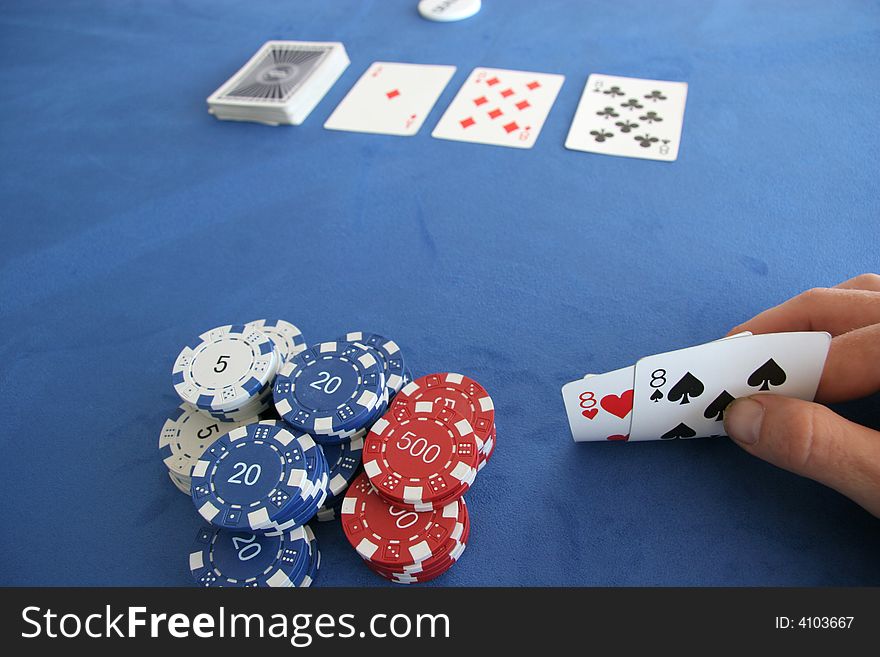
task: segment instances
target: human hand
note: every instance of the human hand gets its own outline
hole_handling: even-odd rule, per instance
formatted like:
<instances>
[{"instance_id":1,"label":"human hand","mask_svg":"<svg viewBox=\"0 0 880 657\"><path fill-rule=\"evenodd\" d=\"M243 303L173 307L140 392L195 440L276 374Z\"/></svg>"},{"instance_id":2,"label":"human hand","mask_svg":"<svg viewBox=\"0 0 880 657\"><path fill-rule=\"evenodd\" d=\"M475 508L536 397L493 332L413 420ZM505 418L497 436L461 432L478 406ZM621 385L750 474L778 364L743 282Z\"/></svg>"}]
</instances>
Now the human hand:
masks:
<instances>
[{"instance_id":1,"label":"human hand","mask_svg":"<svg viewBox=\"0 0 880 657\"><path fill-rule=\"evenodd\" d=\"M880 433L845 419L821 404L766 394L760 394L734 400L724 414L724 425L729 436L746 451L773 464L827 485L853 500L874 515L880 518ZM818 402L839 402L867 396L880 391L880 275L863 274L831 288L812 289L760 314L731 330L730 334L748 330L756 334L792 331L828 331L833 337L816 397Z\"/></svg>"}]
</instances>

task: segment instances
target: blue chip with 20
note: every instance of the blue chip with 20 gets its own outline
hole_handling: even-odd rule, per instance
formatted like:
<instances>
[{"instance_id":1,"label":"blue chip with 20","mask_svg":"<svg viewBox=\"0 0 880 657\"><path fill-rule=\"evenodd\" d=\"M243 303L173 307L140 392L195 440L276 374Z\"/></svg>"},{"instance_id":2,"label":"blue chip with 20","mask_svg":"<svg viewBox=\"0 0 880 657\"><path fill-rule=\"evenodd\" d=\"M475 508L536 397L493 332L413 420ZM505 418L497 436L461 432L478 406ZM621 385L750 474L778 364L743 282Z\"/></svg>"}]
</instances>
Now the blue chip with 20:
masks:
<instances>
[{"instance_id":1,"label":"blue chip with 20","mask_svg":"<svg viewBox=\"0 0 880 657\"><path fill-rule=\"evenodd\" d=\"M303 527L275 536L211 527L204 527L199 530L189 555L190 569L194 579L200 586L213 587L282 587L301 586L315 577L313 571L317 546L313 535Z\"/></svg>"},{"instance_id":2,"label":"blue chip with 20","mask_svg":"<svg viewBox=\"0 0 880 657\"><path fill-rule=\"evenodd\" d=\"M406 384L405 376L406 368L402 352L396 342L376 333L360 332L349 332L342 339L350 342L361 343L376 350L382 362L386 378L386 384L389 400Z\"/></svg>"},{"instance_id":3,"label":"blue chip with 20","mask_svg":"<svg viewBox=\"0 0 880 657\"><path fill-rule=\"evenodd\" d=\"M224 435L209 447L196 463L192 472L192 499L201 516L213 525L224 528L257 531L271 528L276 521L288 515L290 510L307 499L313 487L305 453L315 445L309 435L298 436L274 421L261 421L238 428Z\"/></svg>"},{"instance_id":4,"label":"blue chip with 20","mask_svg":"<svg viewBox=\"0 0 880 657\"><path fill-rule=\"evenodd\" d=\"M342 434L360 429L372 416L382 402L385 383L384 367L371 349L359 344L341 341L320 343L305 350L284 365L276 378L273 391L276 410L290 426L316 436Z\"/></svg>"}]
</instances>

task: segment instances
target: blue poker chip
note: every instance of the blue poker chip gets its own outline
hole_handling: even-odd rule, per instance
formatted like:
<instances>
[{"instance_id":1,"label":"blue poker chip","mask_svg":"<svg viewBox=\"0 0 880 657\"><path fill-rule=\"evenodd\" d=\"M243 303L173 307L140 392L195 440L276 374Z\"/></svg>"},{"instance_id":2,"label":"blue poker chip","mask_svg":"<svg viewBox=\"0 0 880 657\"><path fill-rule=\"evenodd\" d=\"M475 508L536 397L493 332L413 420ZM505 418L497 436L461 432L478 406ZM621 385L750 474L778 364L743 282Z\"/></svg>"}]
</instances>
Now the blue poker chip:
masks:
<instances>
[{"instance_id":1,"label":"blue poker chip","mask_svg":"<svg viewBox=\"0 0 880 657\"><path fill-rule=\"evenodd\" d=\"M363 437L358 437L350 442L332 446L322 446L323 451L329 465L329 498L325 504L332 506L337 499L344 495L345 491L361 465L363 448Z\"/></svg>"},{"instance_id":2,"label":"blue poker chip","mask_svg":"<svg viewBox=\"0 0 880 657\"><path fill-rule=\"evenodd\" d=\"M316 436L337 435L360 429L374 416L384 399L384 367L371 350L362 345L346 342L324 342L308 348L283 365L276 378L274 386L274 401L276 410L285 422L296 429Z\"/></svg>"},{"instance_id":3,"label":"blue poker chip","mask_svg":"<svg viewBox=\"0 0 880 657\"><path fill-rule=\"evenodd\" d=\"M229 422L242 422L256 417L273 406L272 386L267 384L258 395L247 402L240 408L228 410L223 412L217 411L206 411L213 417L222 421Z\"/></svg>"},{"instance_id":4,"label":"blue poker chip","mask_svg":"<svg viewBox=\"0 0 880 657\"><path fill-rule=\"evenodd\" d=\"M314 442L309 435L297 435L274 421L261 421L235 429L221 437L208 448L195 464L192 471L192 497L195 507L205 520L218 527L252 531L258 531L271 528L274 522L288 515L290 510L309 496L313 485L307 467L306 451L315 448Z\"/></svg>"},{"instance_id":5,"label":"blue poker chip","mask_svg":"<svg viewBox=\"0 0 880 657\"><path fill-rule=\"evenodd\" d=\"M389 407L387 387L383 392L381 402L368 417L364 418L362 427L355 430L314 436L315 441L324 447L342 445L360 439L364 439L368 433L372 425L385 414Z\"/></svg>"},{"instance_id":6,"label":"blue poker chip","mask_svg":"<svg viewBox=\"0 0 880 657\"><path fill-rule=\"evenodd\" d=\"M285 587L298 586L312 575L313 562L312 553L317 550L316 540L313 545L314 535L303 527L276 536L204 526L198 532L189 556L189 564L193 579L202 587Z\"/></svg>"},{"instance_id":7,"label":"blue poker chip","mask_svg":"<svg viewBox=\"0 0 880 657\"><path fill-rule=\"evenodd\" d=\"M326 501L328 495L329 473L329 468L321 448L312 441L310 448L306 450L306 468L310 482L309 487L304 491L305 495L286 508L282 515L274 519L264 531L270 534L282 533L296 527L303 525L314 517L318 510ZM304 436L310 441L312 437Z\"/></svg>"},{"instance_id":8,"label":"blue poker chip","mask_svg":"<svg viewBox=\"0 0 880 657\"><path fill-rule=\"evenodd\" d=\"M405 385L404 377L406 370L404 359L400 349L396 342L376 333L356 332L349 332L341 339L350 342L360 343L370 347L377 351L382 362L386 377L386 386L389 391L389 399Z\"/></svg>"},{"instance_id":9,"label":"blue poker chip","mask_svg":"<svg viewBox=\"0 0 880 657\"><path fill-rule=\"evenodd\" d=\"M200 335L197 341L184 347L175 360L172 371L172 384L182 400L208 411L229 412L243 407L260 393L275 375L280 364L280 358L271 339L256 328L239 325L227 325L212 329Z\"/></svg>"},{"instance_id":10,"label":"blue poker chip","mask_svg":"<svg viewBox=\"0 0 880 657\"><path fill-rule=\"evenodd\" d=\"M302 587L310 587L314 582L320 569L321 555L316 538L310 527L307 526L304 528L309 542L309 564L307 574L302 580L298 582L297 586Z\"/></svg>"}]
</instances>

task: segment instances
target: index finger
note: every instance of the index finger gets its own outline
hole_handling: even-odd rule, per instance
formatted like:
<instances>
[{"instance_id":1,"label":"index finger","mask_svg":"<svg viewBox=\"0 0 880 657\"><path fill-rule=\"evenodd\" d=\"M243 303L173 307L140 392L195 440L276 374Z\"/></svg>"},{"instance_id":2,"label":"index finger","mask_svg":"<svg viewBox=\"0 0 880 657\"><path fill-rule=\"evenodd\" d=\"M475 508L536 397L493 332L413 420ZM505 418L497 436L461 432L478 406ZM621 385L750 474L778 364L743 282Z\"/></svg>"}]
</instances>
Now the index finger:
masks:
<instances>
[{"instance_id":1,"label":"index finger","mask_svg":"<svg viewBox=\"0 0 880 657\"><path fill-rule=\"evenodd\" d=\"M865 273L847 280L834 286L836 288L870 290L880 292L880 275L873 273Z\"/></svg>"},{"instance_id":2,"label":"index finger","mask_svg":"<svg viewBox=\"0 0 880 657\"><path fill-rule=\"evenodd\" d=\"M728 335L744 331L750 331L756 334L792 331L826 331L835 336L863 327L880 323L880 292L871 290L840 288L814 288L759 314L750 320L732 329Z\"/></svg>"},{"instance_id":3,"label":"index finger","mask_svg":"<svg viewBox=\"0 0 880 657\"><path fill-rule=\"evenodd\" d=\"M821 402L838 402L861 398L880 391L880 324L864 327L837 337L833 338L815 399Z\"/></svg>"}]
</instances>

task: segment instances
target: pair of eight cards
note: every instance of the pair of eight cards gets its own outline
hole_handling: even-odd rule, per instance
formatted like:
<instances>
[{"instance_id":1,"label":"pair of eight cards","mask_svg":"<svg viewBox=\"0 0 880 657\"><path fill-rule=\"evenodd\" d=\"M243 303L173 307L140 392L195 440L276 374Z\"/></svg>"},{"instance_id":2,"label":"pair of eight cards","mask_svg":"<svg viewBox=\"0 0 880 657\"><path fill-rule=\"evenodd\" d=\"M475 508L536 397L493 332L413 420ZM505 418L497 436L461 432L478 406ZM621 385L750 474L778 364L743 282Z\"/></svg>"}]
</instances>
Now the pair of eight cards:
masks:
<instances>
[{"instance_id":1,"label":"pair of eight cards","mask_svg":"<svg viewBox=\"0 0 880 657\"><path fill-rule=\"evenodd\" d=\"M756 335L746 332L705 344L642 358L635 365L599 375L589 374L562 387L562 396L574 441L624 441L669 440L719 436L724 434L723 420L725 410L734 399L755 394L773 394L809 400L815 396L832 338L827 332L793 332Z\"/></svg>"}]
</instances>

